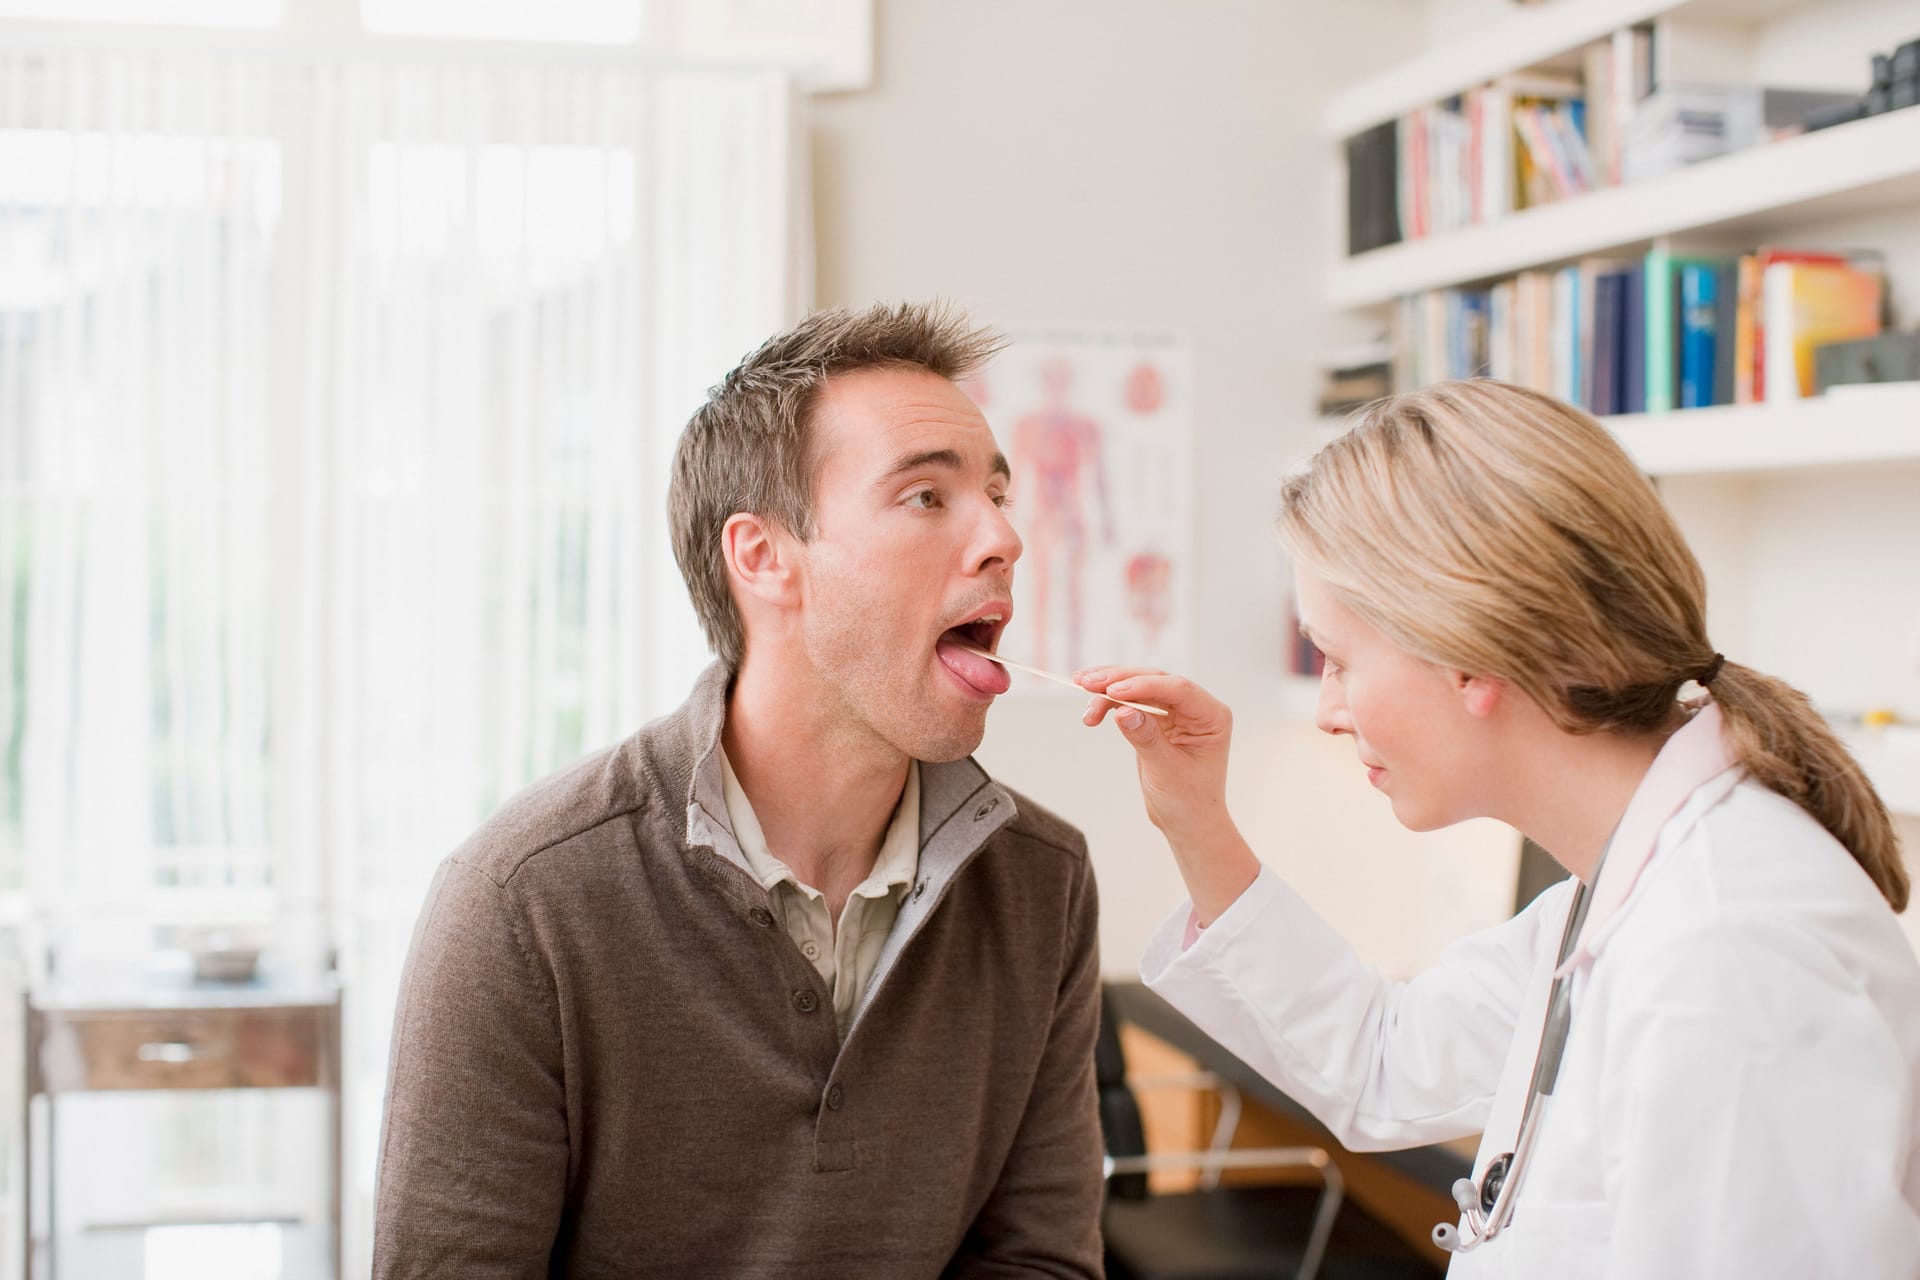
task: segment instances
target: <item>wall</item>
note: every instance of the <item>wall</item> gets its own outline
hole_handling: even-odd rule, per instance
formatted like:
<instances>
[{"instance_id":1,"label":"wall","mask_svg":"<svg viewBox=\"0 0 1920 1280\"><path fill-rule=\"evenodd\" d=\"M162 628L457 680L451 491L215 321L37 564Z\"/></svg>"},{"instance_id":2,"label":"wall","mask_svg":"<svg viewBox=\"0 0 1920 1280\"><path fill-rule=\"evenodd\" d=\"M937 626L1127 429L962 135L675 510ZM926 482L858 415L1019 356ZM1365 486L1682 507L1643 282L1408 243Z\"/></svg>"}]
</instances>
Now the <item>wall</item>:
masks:
<instances>
[{"instance_id":1,"label":"wall","mask_svg":"<svg viewBox=\"0 0 1920 1280\"><path fill-rule=\"evenodd\" d=\"M1231 798L1252 843L1383 968L1410 972L1455 934L1498 918L1511 904L1514 837L1490 823L1420 838L1404 833L1365 782L1349 745L1314 733L1299 692L1281 679L1284 574L1270 532L1277 477L1309 447L1306 413L1316 391L1312 359L1330 338L1319 300L1322 268L1334 252L1333 147L1318 136L1319 103L1338 85L1408 53L1425 34L1421 8L1410 0L1357 0L1337 6L1261 0L1061 0L1052 4L883 0L877 4L875 87L816 101L817 298L823 306L945 294L1005 329L1126 323L1181 330L1195 339L1199 413L1197 569L1192 674L1236 706L1238 728ZM1114 974L1131 973L1150 930L1183 895L1163 843L1143 817L1129 752L1116 733L1081 728L1074 703L1007 699L995 710L980 758L1001 777L1077 823L1090 835L1102 894L1104 964Z\"/></svg>"}]
</instances>

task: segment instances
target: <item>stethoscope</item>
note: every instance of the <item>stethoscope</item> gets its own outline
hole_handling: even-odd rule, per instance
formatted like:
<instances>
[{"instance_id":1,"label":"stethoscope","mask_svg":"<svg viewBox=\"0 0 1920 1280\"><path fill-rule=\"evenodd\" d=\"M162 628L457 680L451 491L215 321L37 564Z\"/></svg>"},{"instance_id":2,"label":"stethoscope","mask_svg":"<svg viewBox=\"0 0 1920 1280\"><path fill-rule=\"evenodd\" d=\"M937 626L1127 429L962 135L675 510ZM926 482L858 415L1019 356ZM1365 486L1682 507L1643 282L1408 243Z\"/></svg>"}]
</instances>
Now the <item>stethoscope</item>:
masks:
<instances>
[{"instance_id":1,"label":"stethoscope","mask_svg":"<svg viewBox=\"0 0 1920 1280\"><path fill-rule=\"evenodd\" d=\"M1468 1234L1463 1238L1453 1222L1434 1226L1431 1237L1438 1247L1451 1253L1465 1253L1499 1235L1508 1225L1545 1106L1552 1095L1570 1027L1571 974L1561 972L1572 952L1584 919L1591 892L1590 882L1581 882L1576 890L1561 943L1529 1091L1513 1151L1501 1155L1486 1167L1477 1186L1469 1178L1460 1178L1452 1185L1452 1194L1461 1211ZM1597 882L1599 867L1592 878Z\"/></svg>"}]
</instances>

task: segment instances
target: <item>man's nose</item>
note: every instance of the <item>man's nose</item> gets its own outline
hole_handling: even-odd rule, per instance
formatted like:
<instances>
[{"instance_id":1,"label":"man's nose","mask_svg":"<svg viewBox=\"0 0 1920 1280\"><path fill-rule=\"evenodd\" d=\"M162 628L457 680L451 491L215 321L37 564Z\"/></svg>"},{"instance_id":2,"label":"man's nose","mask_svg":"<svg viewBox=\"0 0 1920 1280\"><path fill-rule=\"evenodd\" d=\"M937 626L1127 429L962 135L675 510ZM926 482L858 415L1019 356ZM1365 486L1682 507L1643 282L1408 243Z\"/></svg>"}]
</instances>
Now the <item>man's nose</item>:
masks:
<instances>
[{"instance_id":1,"label":"man's nose","mask_svg":"<svg viewBox=\"0 0 1920 1280\"><path fill-rule=\"evenodd\" d=\"M1009 520L1006 510L997 504L988 503L978 536L977 552L974 561L976 571L985 571L996 568L1009 569L1018 560L1024 549L1023 541Z\"/></svg>"}]
</instances>

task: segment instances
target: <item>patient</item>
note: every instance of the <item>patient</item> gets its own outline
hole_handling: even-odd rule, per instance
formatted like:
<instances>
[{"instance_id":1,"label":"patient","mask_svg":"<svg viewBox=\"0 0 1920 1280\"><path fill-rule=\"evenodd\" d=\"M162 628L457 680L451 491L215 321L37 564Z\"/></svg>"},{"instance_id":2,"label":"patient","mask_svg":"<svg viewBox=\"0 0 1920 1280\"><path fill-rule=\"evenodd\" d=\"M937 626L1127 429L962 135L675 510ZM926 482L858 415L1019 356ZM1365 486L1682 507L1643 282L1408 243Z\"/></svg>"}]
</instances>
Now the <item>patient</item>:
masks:
<instances>
[{"instance_id":1,"label":"patient","mask_svg":"<svg viewBox=\"0 0 1920 1280\"><path fill-rule=\"evenodd\" d=\"M746 357L692 417L677 448L669 506L676 556L717 659L679 710L513 799L441 865L418 923L397 1008L377 1196L375 1276L1097 1277L1101 1148L1091 1055L1099 1010L1095 886L1080 833L992 780L970 759L1005 671L955 645L995 646L1010 614L1011 574L1022 544L1006 520L1007 466L983 417L955 384L994 352L995 338L937 305L818 313Z\"/></svg>"}]
</instances>

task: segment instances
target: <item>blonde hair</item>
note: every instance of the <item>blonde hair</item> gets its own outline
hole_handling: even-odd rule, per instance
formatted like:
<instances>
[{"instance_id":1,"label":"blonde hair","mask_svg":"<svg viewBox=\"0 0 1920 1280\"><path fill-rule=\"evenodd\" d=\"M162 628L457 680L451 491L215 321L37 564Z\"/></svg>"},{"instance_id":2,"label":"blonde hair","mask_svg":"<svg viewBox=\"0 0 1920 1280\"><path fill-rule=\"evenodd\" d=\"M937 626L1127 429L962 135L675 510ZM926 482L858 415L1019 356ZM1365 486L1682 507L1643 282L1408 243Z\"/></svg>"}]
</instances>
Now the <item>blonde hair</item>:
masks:
<instances>
[{"instance_id":1,"label":"blonde hair","mask_svg":"<svg viewBox=\"0 0 1920 1280\"><path fill-rule=\"evenodd\" d=\"M1896 912L1905 908L1909 886L1891 819L1861 768L1802 692L1773 677L1718 657L1706 634L1704 574L1652 486L1603 427L1584 413L1541 393L1488 379L1440 383L1375 403L1282 488L1280 530L1286 544L1348 607L1406 651L1450 669L1502 677L1526 693L1568 733L1653 732L1668 721L1684 683L1708 675L1737 759L1757 781L1799 804L1849 850Z\"/></svg>"}]
</instances>

